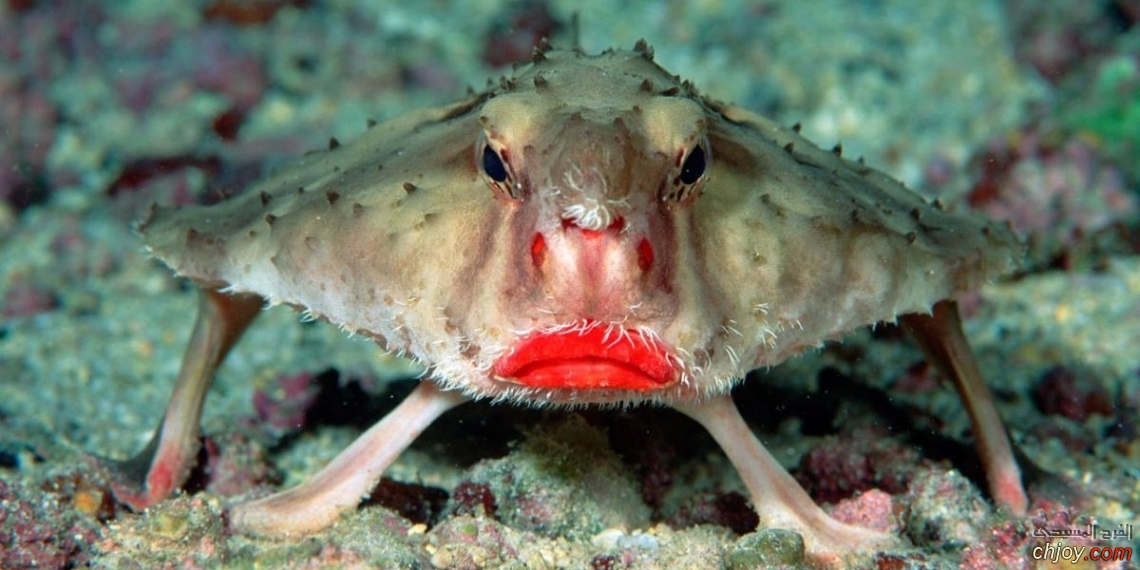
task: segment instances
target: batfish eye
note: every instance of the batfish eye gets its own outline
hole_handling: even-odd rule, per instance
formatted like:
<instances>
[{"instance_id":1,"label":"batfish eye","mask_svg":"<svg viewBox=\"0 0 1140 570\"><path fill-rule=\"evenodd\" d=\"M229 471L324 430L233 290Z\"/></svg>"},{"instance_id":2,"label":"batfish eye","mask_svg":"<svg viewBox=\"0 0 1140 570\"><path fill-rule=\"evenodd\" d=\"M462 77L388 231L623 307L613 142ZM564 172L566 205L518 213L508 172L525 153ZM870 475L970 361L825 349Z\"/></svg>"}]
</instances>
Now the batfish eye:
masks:
<instances>
[{"instance_id":1,"label":"batfish eye","mask_svg":"<svg viewBox=\"0 0 1140 570\"><path fill-rule=\"evenodd\" d=\"M507 170L500 156L488 145L486 145L483 152L482 163L483 170L490 179L496 182L504 182L508 176Z\"/></svg>"},{"instance_id":2,"label":"batfish eye","mask_svg":"<svg viewBox=\"0 0 1140 570\"><path fill-rule=\"evenodd\" d=\"M690 153L682 166L680 176L680 181L685 185L696 183L704 173L706 167L705 154L701 146L697 145Z\"/></svg>"}]
</instances>

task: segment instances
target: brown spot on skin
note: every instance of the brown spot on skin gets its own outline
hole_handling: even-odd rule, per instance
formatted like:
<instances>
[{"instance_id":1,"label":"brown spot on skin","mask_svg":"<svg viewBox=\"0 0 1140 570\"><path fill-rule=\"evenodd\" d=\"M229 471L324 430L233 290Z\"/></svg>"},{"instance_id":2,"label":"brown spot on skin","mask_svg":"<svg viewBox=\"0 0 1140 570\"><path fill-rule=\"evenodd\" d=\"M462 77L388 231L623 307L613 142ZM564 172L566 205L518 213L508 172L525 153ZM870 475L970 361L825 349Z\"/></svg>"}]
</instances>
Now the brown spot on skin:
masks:
<instances>
[{"instance_id":1,"label":"brown spot on skin","mask_svg":"<svg viewBox=\"0 0 1140 570\"><path fill-rule=\"evenodd\" d=\"M794 143L792 142L788 142L788 143L784 145L783 149L787 154L792 155L794 151Z\"/></svg>"},{"instance_id":2,"label":"brown spot on skin","mask_svg":"<svg viewBox=\"0 0 1140 570\"><path fill-rule=\"evenodd\" d=\"M810 219L811 227L821 234L829 234L837 236L841 235L843 233L843 229L831 221L831 220L821 216L816 216Z\"/></svg>"},{"instance_id":3,"label":"brown spot on skin","mask_svg":"<svg viewBox=\"0 0 1140 570\"><path fill-rule=\"evenodd\" d=\"M801 123L797 122L792 127L793 132L797 133L797 134L801 132L802 127Z\"/></svg>"},{"instance_id":4,"label":"brown spot on skin","mask_svg":"<svg viewBox=\"0 0 1140 570\"><path fill-rule=\"evenodd\" d=\"M533 81L536 89L544 91L550 86L544 74L536 74Z\"/></svg>"},{"instance_id":5,"label":"brown spot on skin","mask_svg":"<svg viewBox=\"0 0 1140 570\"><path fill-rule=\"evenodd\" d=\"M340 145L339 141L334 137L330 137L328 143L328 149L331 150L337 149Z\"/></svg>"},{"instance_id":6,"label":"brown spot on skin","mask_svg":"<svg viewBox=\"0 0 1140 570\"><path fill-rule=\"evenodd\" d=\"M410 182L403 182L403 188L406 193L410 194L417 190L417 186Z\"/></svg>"},{"instance_id":7,"label":"brown spot on skin","mask_svg":"<svg viewBox=\"0 0 1140 570\"><path fill-rule=\"evenodd\" d=\"M654 51L652 47L648 45L645 39L641 38L635 44L633 50L641 55L642 57L648 61L652 61L654 57Z\"/></svg>"},{"instance_id":8,"label":"brown spot on skin","mask_svg":"<svg viewBox=\"0 0 1140 570\"><path fill-rule=\"evenodd\" d=\"M277 218L278 217L271 214L266 214L264 218L265 222L270 225L274 223Z\"/></svg>"},{"instance_id":9,"label":"brown spot on skin","mask_svg":"<svg viewBox=\"0 0 1140 570\"><path fill-rule=\"evenodd\" d=\"M647 78L642 81L638 89L643 92L652 93L654 88L653 80Z\"/></svg>"},{"instance_id":10,"label":"brown spot on skin","mask_svg":"<svg viewBox=\"0 0 1140 570\"><path fill-rule=\"evenodd\" d=\"M362 205L358 202L354 202L352 206L352 212L354 217L360 217L363 213L364 209Z\"/></svg>"},{"instance_id":11,"label":"brown spot on skin","mask_svg":"<svg viewBox=\"0 0 1140 570\"><path fill-rule=\"evenodd\" d=\"M841 156L842 154L842 143L838 143L832 147L832 153L836 155L837 156Z\"/></svg>"},{"instance_id":12,"label":"brown spot on skin","mask_svg":"<svg viewBox=\"0 0 1140 570\"><path fill-rule=\"evenodd\" d=\"M268 192L262 191L259 195L260 200L263 207L267 206L271 202L272 196Z\"/></svg>"},{"instance_id":13,"label":"brown spot on skin","mask_svg":"<svg viewBox=\"0 0 1140 570\"><path fill-rule=\"evenodd\" d=\"M760 196L761 203L774 213L779 218L783 218L785 215L785 211L783 207L773 201L770 194L765 193Z\"/></svg>"},{"instance_id":14,"label":"brown spot on skin","mask_svg":"<svg viewBox=\"0 0 1140 570\"><path fill-rule=\"evenodd\" d=\"M370 129L378 124L376 120L370 118L366 120L366 128Z\"/></svg>"},{"instance_id":15,"label":"brown spot on skin","mask_svg":"<svg viewBox=\"0 0 1140 570\"><path fill-rule=\"evenodd\" d=\"M331 189L326 192L326 198L330 206L335 204L340 197L340 194L336 191Z\"/></svg>"}]
</instances>

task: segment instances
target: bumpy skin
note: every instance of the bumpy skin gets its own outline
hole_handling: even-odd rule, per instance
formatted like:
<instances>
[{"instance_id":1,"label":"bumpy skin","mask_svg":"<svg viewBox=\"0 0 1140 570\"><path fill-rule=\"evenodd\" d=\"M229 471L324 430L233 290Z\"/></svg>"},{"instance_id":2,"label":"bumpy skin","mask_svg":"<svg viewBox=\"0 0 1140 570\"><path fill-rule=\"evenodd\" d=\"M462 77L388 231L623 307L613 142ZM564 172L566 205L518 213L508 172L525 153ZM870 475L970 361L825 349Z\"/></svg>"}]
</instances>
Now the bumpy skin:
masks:
<instances>
[{"instance_id":1,"label":"bumpy skin","mask_svg":"<svg viewBox=\"0 0 1140 570\"><path fill-rule=\"evenodd\" d=\"M307 156L229 202L209 207L158 211L138 228L152 252L180 274L206 286L259 294L272 304L287 303L430 365L435 381L473 396L536 402L670 401L724 393L749 370L772 364L854 329L906 313L927 312L935 301L954 297L1011 268L1021 249L1008 229L940 210L876 170L848 161L761 117L702 98L639 52L618 51L592 56L552 51L493 90L445 108L408 115L372 128L356 141ZM587 325L613 325L660 339L680 372L676 383L655 391L533 389L494 378L494 363L528 333ZM682 163L698 144L707 156L707 169L694 185L679 182ZM501 156L509 175L504 183L493 182L481 169L486 144ZM648 265L638 251L644 239L653 254ZM538 234L545 248L534 253Z\"/></svg>"},{"instance_id":2,"label":"bumpy skin","mask_svg":"<svg viewBox=\"0 0 1140 570\"><path fill-rule=\"evenodd\" d=\"M982 450L1003 502L1024 511L1024 493L1003 431L976 368L954 366L970 356L949 300L1010 269L1021 248L1008 228L940 210L882 174L822 149L761 117L698 96L693 88L654 64L648 48L639 47L590 57L575 51L546 51L497 87L448 107L411 114L374 127L354 142L311 154L222 205L156 211L137 228L154 255L205 289L291 305L431 366L430 382L310 481L284 493L233 508L232 521L239 530L277 536L310 532L326 526L370 489L392 458L432 419L468 397L559 405L659 402L672 405L710 429L739 470L765 523L799 529L813 561L832 565L848 552L890 544L890 538L836 522L823 513L748 431L727 393L750 369L773 364L853 329L906 314L928 352L968 378L955 378L990 448ZM196 406L172 406L159 434L181 445L147 451L133 465L150 464L149 475L185 472L188 442L196 439ZM179 379L200 394L212 378L212 371ZM215 321L212 327L237 335L246 323ZM225 352L190 352L187 359L219 360ZM163 498L143 490L135 506ZM228 303L214 292L204 302Z\"/></svg>"}]
</instances>

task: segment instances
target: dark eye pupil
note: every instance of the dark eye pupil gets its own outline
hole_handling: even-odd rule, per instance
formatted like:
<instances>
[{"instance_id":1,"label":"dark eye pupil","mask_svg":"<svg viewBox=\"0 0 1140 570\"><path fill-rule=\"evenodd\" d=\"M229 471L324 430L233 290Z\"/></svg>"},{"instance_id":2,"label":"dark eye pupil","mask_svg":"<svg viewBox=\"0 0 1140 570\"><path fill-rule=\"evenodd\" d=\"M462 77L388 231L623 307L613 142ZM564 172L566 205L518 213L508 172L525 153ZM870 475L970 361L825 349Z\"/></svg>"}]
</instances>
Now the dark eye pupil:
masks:
<instances>
[{"instance_id":1,"label":"dark eye pupil","mask_svg":"<svg viewBox=\"0 0 1140 570\"><path fill-rule=\"evenodd\" d=\"M507 176L506 168L502 160L496 152L487 144L484 148L482 160L483 169L489 178L497 182L502 182L506 180Z\"/></svg>"},{"instance_id":2,"label":"dark eye pupil","mask_svg":"<svg viewBox=\"0 0 1140 570\"><path fill-rule=\"evenodd\" d=\"M705 159L705 155L702 147L698 145L692 151L687 158L682 166L680 177L680 181L684 184L693 184L703 175L706 166Z\"/></svg>"}]
</instances>

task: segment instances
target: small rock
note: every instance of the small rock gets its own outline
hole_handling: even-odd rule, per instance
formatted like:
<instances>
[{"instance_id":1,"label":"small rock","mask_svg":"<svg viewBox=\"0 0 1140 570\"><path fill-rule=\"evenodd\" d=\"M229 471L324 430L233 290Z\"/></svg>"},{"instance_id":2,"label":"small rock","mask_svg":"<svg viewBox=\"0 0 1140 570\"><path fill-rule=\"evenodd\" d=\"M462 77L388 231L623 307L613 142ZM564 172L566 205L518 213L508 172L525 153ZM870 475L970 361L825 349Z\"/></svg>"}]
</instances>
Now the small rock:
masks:
<instances>
[{"instance_id":1,"label":"small rock","mask_svg":"<svg viewBox=\"0 0 1140 570\"><path fill-rule=\"evenodd\" d=\"M804 563L804 544L802 536L794 531L783 529L764 529L741 537L733 548L725 556L725 567L731 570L751 570L758 567L779 566L797 566Z\"/></svg>"},{"instance_id":2,"label":"small rock","mask_svg":"<svg viewBox=\"0 0 1140 570\"><path fill-rule=\"evenodd\" d=\"M983 524L990 511L977 489L957 471L930 469L920 471L915 478L908 493L911 498L909 508L905 516L906 534L915 545L951 550L979 541L978 527Z\"/></svg>"}]
</instances>

